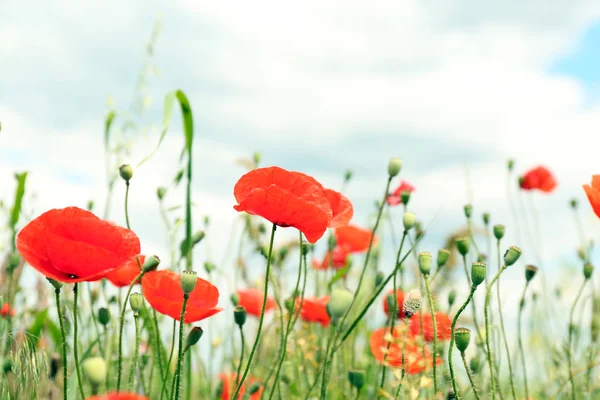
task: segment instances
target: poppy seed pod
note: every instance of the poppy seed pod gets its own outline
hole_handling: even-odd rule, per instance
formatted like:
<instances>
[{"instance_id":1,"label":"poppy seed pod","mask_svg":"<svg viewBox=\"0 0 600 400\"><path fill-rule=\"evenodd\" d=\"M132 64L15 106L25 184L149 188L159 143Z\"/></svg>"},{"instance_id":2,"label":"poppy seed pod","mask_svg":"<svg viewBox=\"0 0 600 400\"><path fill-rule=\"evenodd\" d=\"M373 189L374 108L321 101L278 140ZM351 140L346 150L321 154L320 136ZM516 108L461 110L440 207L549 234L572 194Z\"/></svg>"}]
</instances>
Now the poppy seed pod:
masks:
<instances>
[{"instance_id":1,"label":"poppy seed pod","mask_svg":"<svg viewBox=\"0 0 600 400\"><path fill-rule=\"evenodd\" d=\"M246 314L247 316L246 309L242 306L238 305L234 307L234 319L236 324L241 327L243 326L246 320Z\"/></svg>"},{"instance_id":2,"label":"poppy seed pod","mask_svg":"<svg viewBox=\"0 0 600 400\"><path fill-rule=\"evenodd\" d=\"M433 259L431 253L427 252L420 252L418 256L418 262L420 270L422 274L427 275L430 273L432 265Z\"/></svg>"},{"instance_id":3,"label":"poppy seed pod","mask_svg":"<svg viewBox=\"0 0 600 400\"><path fill-rule=\"evenodd\" d=\"M470 242L469 238L467 237L464 237L456 239L456 244L458 252L463 256L464 256L469 252Z\"/></svg>"},{"instance_id":4,"label":"poppy seed pod","mask_svg":"<svg viewBox=\"0 0 600 400\"><path fill-rule=\"evenodd\" d=\"M467 219L471 218L472 212L472 205L470 204L468 204L464 206L464 213Z\"/></svg>"},{"instance_id":5,"label":"poppy seed pod","mask_svg":"<svg viewBox=\"0 0 600 400\"><path fill-rule=\"evenodd\" d=\"M411 318L421 307L422 303L422 299L420 291L415 289L409 292L406 296L403 303L403 310L406 318Z\"/></svg>"},{"instance_id":6,"label":"poppy seed pod","mask_svg":"<svg viewBox=\"0 0 600 400\"><path fill-rule=\"evenodd\" d=\"M51 278L45 278L47 279L49 283L51 283L53 287L57 290L59 290L62 288L63 284L62 282L55 280Z\"/></svg>"},{"instance_id":7,"label":"poppy seed pod","mask_svg":"<svg viewBox=\"0 0 600 400\"><path fill-rule=\"evenodd\" d=\"M438 250L437 259L436 261L438 268L443 267L447 262L451 253L448 249L443 248Z\"/></svg>"},{"instance_id":8,"label":"poppy seed pod","mask_svg":"<svg viewBox=\"0 0 600 400\"><path fill-rule=\"evenodd\" d=\"M465 328L457 328L454 332L455 339L455 343L458 350L462 353L466 350L470 342L471 335L471 331L469 329Z\"/></svg>"},{"instance_id":9,"label":"poppy seed pod","mask_svg":"<svg viewBox=\"0 0 600 400\"><path fill-rule=\"evenodd\" d=\"M498 224L493 226L493 232L494 236L497 240L501 240L503 238L505 231L505 226L500 224Z\"/></svg>"},{"instance_id":10,"label":"poppy seed pod","mask_svg":"<svg viewBox=\"0 0 600 400\"><path fill-rule=\"evenodd\" d=\"M585 263L583 269L584 276L586 280L590 278L593 272L594 268L592 264L588 262L589 263Z\"/></svg>"},{"instance_id":11,"label":"poppy seed pod","mask_svg":"<svg viewBox=\"0 0 600 400\"><path fill-rule=\"evenodd\" d=\"M195 271L189 271L187 270L182 272L180 279L181 287L184 293L187 295L193 291L197 283L197 275Z\"/></svg>"},{"instance_id":12,"label":"poppy seed pod","mask_svg":"<svg viewBox=\"0 0 600 400\"><path fill-rule=\"evenodd\" d=\"M521 254L521 250L519 247L515 246L510 246L509 248L504 255L504 261L506 265L506 266L510 266L514 264L519 258Z\"/></svg>"},{"instance_id":13,"label":"poppy seed pod","mask_svg":"<svg viewBox=\"0 0 600 400\"><path fill-rule=\"evenodd\" d=\"M146 273L154 270L158 268L160 261L159 257L155 255L146 258L145 263L144 261L143 269L144 273Z\"/></svg>"},{"instance_id":14,"label":"poppy seed pod","mask_svg":"<svg viewBox=\"0 0 600 400\"><path fill-rule=\"evenodd\" d=\"M404 231L408 231L415 227L416 223L416 216L414 213L410 212L405 212L403 216L403 221Z\"/></svg>"},{"instance_id":15,"label":"poppy seed pod","mask_svg":"<svg viewBox=\"0 0 600 400\"><path fill-rule=\"evenodd\" d=\"M379 287L384 280L385 278L385 276L383 272L380 271L376 273L374 283L375 281L375 287Z\"/></svg>"},{"instance_id":16,"label":"poppy seed pod","mask_svg":"<svg viewBox=\"0 0 600 400\"><path fill-rule=\"evenodd\" d=\"M388 173L390 177L394 177L398 175L401 169L402 165L402 161L398 158L392 158L389 160L388 167Z\"/></svg>"},{"instance_id":17,"label":"poppy seed pod","mask_svg":"<svg viewBox=\"0 0 600 400\"><path fill-rule=\"evenodd\" d=\"M111 317L110 315L110 311L106 308L103 307L98 310L98 321L104 326L106 326L110 321Z\"/></svg>"},{"instance_id":18,"label":"poppy seed pod","mask_svg":"<svg viewBox=\"0 0 600 400\"><path fill-rule=\"evenodd\" d=\"M471 278L472 282L475 287L479 285L485 280L486 274L486 264L481 262L474 262L473 264L472 262L471 273Z\"/></svg>"},{"instance_id":19,"label":"poppy seed pod","mask_svg":"<svg viewBox=\"0 0 600 400\"><path fill-rule=\"evenodd\" d=\"M449 307L452 307L455 302L456 298L456 291L453 289L449 292L448 297L448 303Z\"/></svg>"},{"instance_id":20,"label":"poppy seed pod","mask_svg":"<svg viewBox=\"0 0 600 400\"><path fill-rule=\"evenodd\" d=\"M124 164L119 167L119 173L122 179L128 182L130 181L133 175L133 168L128 164Z\"/></svg>"},{"instance_id":21,"label":"poppy seed pod","mask_svg":"<svg viewBox=\"0 0 600 400\"><path fill-rule=\"evenodd\" d=\"M158 200L162 200L166 194L167 190L165 187L158 187L156 192Z\"/></svg>"},{"instance_id":22,"label":"poppy seed pod","mask_svg":"<svg viewBox=\"0 0 600 400\"><path fill-rule=\"evenodd\" d=\"M531 281L534 277L538 271L538 269L536 266L532 265L527 265L525 268L525 277L527 282Z\"/></svg>"},{"instance_id":23,"label":"poppy seed pod","mask_svg":"<svg viewBox=\"0 0 600 400\"><path fill-rule=\"evenodd\" d=\"M193 327L186 339L186 346L189 347L193 346L199 341L203 334L203 331L201 327Z\"/></svg>"},{"instance_id":24,"label":"poppy seed pod","mask_svg":"<svg viewBox=\"0 0 600 400\"><path fill-rule=\"evenodd\" d=\"M405 190L401 192L401 198L402 204L404 204L406 206L410 200L411 196L411 191Z\"/></svg>"},{"instance_id":25,"label":"poppy seed pod","mask_svg":"<svg viewBox=\"0 0 600 400\"><path fill-rule=\"evenodd\" d=\"M98 386L102 384L106 381L107 369L106 363L103 358L97 357L91 357L83 361L83 370L85 374L90 382L92 386Z\"/></svg>"},{"instance_id":26,"label":"poppy seed pod","mask_svg":"<svg viewBox=\"0 0 600 400\"><path fill-rule=\"evenodd\" d=\"M331 294L330 299L326 307L327 311L333 322L335 322L346 313L354 297L352 293L347 290L343 289L334 289Z\"/></svg>"},{"instance_id":27,"label":"poppy seed pod","mask_svg":"<svg viewBox=\"0 0 600 400\"><path fill-rule=\"evenodd\" d=\"M364 387L365 383L365 372L360 370L351 370L349 371L348 372L348 379L351 385L359 391Z\"/></svg>"},{"instance_id":28,"label":"poppy seed pod","mask_svg":"<svg viewBox=\"0 0 600 400\"><path fill-rule=\"evenodd\" d=\"M143 307L143 296L139 293L132 293L129 299L130 306L135 315L137 315L142 307Z\"/></svg>"},{"instance_id":29,"label":"poppy seed pod","mask_svg":"<svg viewBox=\"0 0 600 400\"><path fill-rule=\"evenodd\" d=\"M490 214L486 212L487 213L483 213L482 217L484 225L489 225L490 219Z\"/></svg>"}]
</instances>

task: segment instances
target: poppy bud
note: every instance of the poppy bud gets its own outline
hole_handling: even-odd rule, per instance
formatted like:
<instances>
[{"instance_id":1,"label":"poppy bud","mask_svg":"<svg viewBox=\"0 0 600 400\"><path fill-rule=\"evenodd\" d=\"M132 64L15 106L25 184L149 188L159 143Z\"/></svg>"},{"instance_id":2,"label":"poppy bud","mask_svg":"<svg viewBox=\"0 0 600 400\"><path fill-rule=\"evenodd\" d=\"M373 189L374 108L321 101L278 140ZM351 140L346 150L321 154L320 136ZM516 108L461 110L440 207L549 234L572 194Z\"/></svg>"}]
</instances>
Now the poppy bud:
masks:
<instances>
[{"instance_id":1,"label":"poppy bud","mask_svg":"<svg viewBox=\"0 0 600 400\"><path fill-rule=\"evenodd\" d=\"M505 226L500 224L498 224L493 226L493 233L495 237L497 240L501 240L503 238L505 231Z\"/></svg>"},{"instance_id":2,"label":"poppy bud","mask_svg":"<svg viewBox=\"0 0 600 400\"><path fill-rule=\"evenodd\" d=\"M158 187L156 193L159 200L162 200L166 194L167 190L165 187Z\"/></svg>"},{"instance_id":3,"label":"poppy bud","mask_svg":"<svg viewBox=\"0 0 600 400\"><path fill-rule=\"evenodd\" d=\"M223 381L219 381L216 388L215 393L215 398L220 398L222 397L223 389Z\"/></svg>"},{"instance_id":4,"label":"poppy bud","mask_svg":"<svg viewBox=\"0 0 600 400\"><path fill-rule=\"evenodd\" d=\"M455 303L456 295L456 291L453 289L449 292L448 297L448 303L451 308L454 303Z\"/></svg>"},{"instance_id":5,"label":"poppy bud","mask_svg":"<svg viewBox=\"0 0 600 400\"><path fill-rule=\"evenodd\" d=\"M279 260L284 260L286 257L289 251L289 248L286 246L279 248Z\"/></svg>"},{"instance_id":6,"label":"poppy bud","mask_svg":"<svg viewBox=\"0 0 600 400\"><path fill-rule=\"evenodd\" d=\"M403 216L403 220L404 230L408 231L413 228L416 224L416 217L414 213L410 212L405 212Z\"/></svg>"},{"instance_id":7,"label":"poppy bud","mask_svg":"<svg viewBox=\"0 0 600 400\"><path fill-rule=\"evenodd\" d=\"M83 370L88 379L92 386L98 386L102 384L106 381L107 369L106 363L103 358L97 357L91 357L83 361Z\"/></svg>"},{"instance_id":8,"label":"poppy bud","mask_svg":"<svg viewBox=\"0 0 600 400\"><path fill-rule=\"evenodd\" d=\"M20 257L18 253L14 252L10 254L9 259L8 268L7 268L9 272L14 271L18 266L20 262Z\"/></svg>"},{"instance_id":9,"label":"poppy bud","mask_svg":"<svg viewBox=\"0 0 600 400\"><path fill-rule=\"evenodd\" d=\"M375 278L375 286L376 288L379 287L384 280L385 276L383 272L380 271L376 273Z\"/></svg>"},{"instance_id":10,"label":"poppy bud","mask_svg":"<svg viewBox=\"0 0 600 400\"><path fill-rule=\"evenodd\" d=\"M180 279L181 289L182 287L183 292L187 295L193 291L197 283L197 275L195 271L189 271L187 270L182 272Z\"/></svg>"},{"instance_id":11,"label":"poppy bud","mask_svg":"<svg viewBox=\"0 0 600 400\"><path fill-rule=\"evenodd\" d=\"M573 209L576 209L578 205L578 203L577 199L573 198L572 200L571 198L570 204Z\"/></svg>"},{"instance_id":12,"label":"poppy bud","mask_svg":"<svg viewBox=\"0 0 600 400\"><path fill-rule=\"evenodd\" d=\"M9 359L5 359L3 363L2 369L4 374L7 374L12 371L12 361Z\"/></svg>"},{"instance_id":13,"label":"poppy bud","mask_svg":"<svg viewBox=\"0 0 600 400\"><path fill-rule=\"evenodd\" d=\"M130 306L135 315L137 315L142 307L143 307L143 296L139 293L132 293L129 299L130 305Z\"/></svg>"},{"instance_id":14,"label":"poppy bud","mask_svg":"<svg viewBox=\"0 0 600 400\"><path fill-rule=\"evenodd\" d=\"M577 254L580 260L585 262L587 257L584 249L580 247L580 248L577 249Z\"/></svg>"},{"instance_id":15,"label":"poppy bud","mask_svg":"<svg viewBox=\"0 0 600 400\"><path fill-rule=\"evenodd\" d=\"M239 295L237 293L233 293L230 298L232 302L233 305L236 306L239 304Z\"/></svg>"},{"instance_id":16,"label":"poppy bud","mask_svg":"<svg viewBox=\"0 0 600 400\"><path fill-rule=\"evenodd\" d=\"M234 319L236 324L241 327L243 326L246 320L246 314L247 316L246 310L243 306L237 305L234 308Z\"/></svg>"},{"instance_id":17,"label":"poppy bud","mask_svg":"<svg viewBox=\"0 0 600 400\"><path fill-rule=\"evenodd\" d=\"M208 275L209 274L216 268L216 267L214 263L208 261L204 263L204 268Z\"/></svg>"},{"instance_id":18,"label":"poppy bud","mask_svg":"<svg viewBox=\"0 0 600 400\"><path fill-rule=\"evenodd\" d=\"M307 243L303 243L302 246L302 252L303 256L309 255L308 254L311 249L311 245Z\"/></svg>"},{"instance_id":19,"label":"poppy bud","mask_svg":"<svg viewBox=\"0 0 600 400\"><path fill-rule=\"evenodd\" d=\"M186 339L186 346L189 347L193 346L199 341L203 334L203 331L201 327L193 327Z\"/></svg>"},{"instance_id":20,"label":"poppy bud","mask_svg":"<svg viewBox=\"0 0 600 400\"><path fill-rule=\"evenodd\" d=\"M335 247L337 243L335 236L331 235L328 238L328 250L333 250Z\"/></svg>"},{"instance_id":21,"label":"poppy bud","mask_svg":"<svg viewBox=\"0 0 600 400\"><path fill-rule=\"evenodd\" d=\"M411 192L406 190L401 192L401 198L402 204L407 205L411 197Z\"/></svg>"},{"instance_id":22,"label":"poppy bud","mask_svg":"<svg viewBox=\"0 0 600 400\"><path fill-rule=\"evenodd\" d=\"M449 258L450 254L449 250L444 248L438 250L437 258L436 262L438 267L439 268L443 267L447 262Z\"/></svg>"},{"instance_id":23,"label":"poppy bud","mask_svg":"<svg viewBox=\"0 0 600 400\"><path fill-rule=\"evenodd\" d=\"M345 183L346 182L350 181L350 178L351 180L353 174L351 170L346 170L344 178Z\"/></svg>"},{"instance_id":24,"label":"poppy bud","mask_svg":"<svg viewBox=\"0 0 600 400\"><path fill-rule=\"evenodd\" d=\"M365 375L364 371L358 370L352 370L348 371L348 379L351 385L359 391L364 387L365 383Z\"/></svg>"},{"instance_id":25,"label":"poppy bud","mask_svg":"<svg viewBox=\"0 0 600 400\"><path fill-rule=\"evenodd\" d=\"M535 266L531 265L527 265L525 268L525 274L526 280L527 282L531 281L538 271L538 268Z\"/></svg>"},{"instance_id":26,"label":"poppy bud","mask_svg":"<svg viewBox=\"0 0 600 400\"><path fill-rule=\"evenodd\" d=\"M98 321L104 326L106 326L110 321L111 317L110 315L110 311L106 308L103 307L98 310Z\"/></svg>"},{"instance_id":27,"label":"poppy bud","mask_svg":"<svg viewBox=\"0 0 600 400\"><path fill-rule=\"evenodd\" d=\"M485 226L489 225L490 219L490 214L486 212L485 214L484 212L482 216L483 220Z\"/></svg>"},{"instance_id":28,"label":"poppy bud","mask_svg":"<svg viewBox=\"0 0 600 400\"><path fill-rule=\"evenodd\" d=\"M507 162L507 167L509 171L512 171L514 167L515 162L514 159L509 159Z\"/></svg>"},{"instance_id":29,"label":"poppy bud","mask_svg":"<svg viewBox=\"0 0 600 400\"><path fill-rule=\"evenodd\" d=\"M259 383L255 382L249 387L248 394L252 395L251 396L256 393L260 390L261 386Z\"/></svg>"},{"instance_id":30,"label":"poppy bud","mask_svg":"<svg viewBox=\"0 0 600 400\"><path fill-rule=\"evenodd\" d=\"M472 282L475 287L479 285L485 280L486 274L486 264L481 262L474 262L473 264L472 262L471 273L471 278Z\"/></svg>"},{"instance_id":31,"label":"poppy bud","mask_svg":"<svg viewBox=\"0 0 600 400\"><path fill-rule=\"evenodd\" d=\"M291 313L293 310L294 303L293 298L287 298L284 302L284 307L285 307L287 311Z\"/></svg>"},{"instance_id":32,"label":"poppy bud","mask_svg":"<svg viewBox=\"0 0 600 400\"><path fill-rule=\"evenodd\" d=\"M470 204L468 204L464 206L464 213L467 219L471 218L472 212L472 205Z\"/></svg>"},{"instance_id":33,"label":"poppy bud","mask_svg":"<svg viewBox=\"0 0 600 400\"><path fill-rule=\"evenodd\" d=\"M394 177L398 175L400 171L402 166L402 161L398 158L391 158L388 164L388 173L390 177Z\"/></svg>"},{"instance_id":34,"label":"poppy bud","mask_svg":"<svg viewBox=\"0 0 600 400\"><path fill-rule=\"evenodd\" d=\"M593 272L594 267L593 266L592 264L588 262L589 263L585 263L583 269L584 276L586 280L590 278Z\"/></svg>"},{"instance_id":35,"label":"poppy bud","mask_svg":"<svg viewBox=\"0 0 600 400\"><path fill-rule=\"evenodd\" d=\"M469 365L470 369L475 373L477 373L481 371L482 364L481 362L481 358L479 357L475 357L471 359Z\"/></svg>"},{"instance_id":36,"label":"poppy bud","mask_svg":"<svg viewBox=\"0 0 600 400\"><path fill-rule=\"evenodd\" d=\"M515 246L510 246L508 250L506 252L504 256L504 261L506 265L506 266L510 266L514 264L519 258L521 254L521 250L519 247Z\"/></svg>"},{"instance_id":37,"label":"poppy bud","mask_svg":"<svg viewBox=\"0 0 600 400\"><path fill-rule=\"evenodd\" d=\"M122 164L119 169L119 173L122 179L128 182L130 181L133 175L133 169L130 165L126 164Z\"/></svg>"},{"instance_id":38,"label":"poppy bud","mask_svg":"<svg viewBox=\"0 0 600 400\"><path fill-rule=\"evenodd\" d=\"M469 252L470 242L469 238L467 237L464 237L456 239L456 244L458 252L463 256L464 256Z\"/></svg>"},{"instance_id":39,"label":"poppy bud","mask_svg":"<svg viewBox=\"0 0 600 400\"><path fill-rule=\"evenodd\" d=\"M55 280L51 278L46 278L52 285L56 290L60 290L62 288L63 284L64 283Z\"/></svg>"},{"instance_id":40,"label":"poppy bud","mask_svg":"<svg viewBox=\"0 0 600 400\"><path fill-rule=\"evenodd\" d=\"M416 289L409 292L406 296L404 300L403 306L403 310L406 318L411 318L421 307L422 302L422 298L419 290Z\"/></svg>"},{"instance_id":41,"label":"poppy bud","mask_svg":"<svg viewBox=\"0 0 600 400\"><path fill-rule=\"evenodd\" d=\"M469 329L465 328L457 328L454 332L455 341L457 349L462 353L466 350L469 344L471 336L471 332Z\"/></svg>"},{"instance_id":42,"label":"poppy bud","mask_svg":"<svg viewBox=\"0 0 600 400\"><path fill-rule=\"evenodd\" d=\"M160 261L159 257L155 255L146 258L143 267L143 272L146 273L154 270L158 268Z\"/></svg>"},{"instance_id":43,"label":"poppy bud","mask_svg":"<svg viewBox=\"0 0 600 400\"><path fill-rule=\"evenodd\" d=\"M326 307L327 311L331 318L334 323L341 317L345 314L353 300L354 296L352 293L347 290L343 289L334 289L331 294L330 299Z\"/></svg>"},{"instance_id":44,"label":"poppy bud","mask_svg":"<svg viewBox=\"0 0 600 400\"><path fill-rule=\"evenodd\" d=\"M432 257L431 253L427 252L420 252L418 256L418 262L420 270L422 274L427 275L430 273L432 264Z\"/></svg>"},{"instance_id":45,"label":"poppy bud","mask_svg":"<svg viewBox=\"0 0 600 400\"><path fill-rule=\"evenodd\" d=\"M253 161L255 166L258 166L260 162L262 157L260 152L254 152L253 155Z\"/></svg>"},{"instance_id":46,"label":"poppy bud","mask_svg":"<svg viewBox=\"0 0 600 400\"><path fill-rule=\"evenodd\" d=\"M266 233L266 227L264 223L260 223L258 226L258 230L260 234L262 234Z\"/></svg>"}]
</instances>

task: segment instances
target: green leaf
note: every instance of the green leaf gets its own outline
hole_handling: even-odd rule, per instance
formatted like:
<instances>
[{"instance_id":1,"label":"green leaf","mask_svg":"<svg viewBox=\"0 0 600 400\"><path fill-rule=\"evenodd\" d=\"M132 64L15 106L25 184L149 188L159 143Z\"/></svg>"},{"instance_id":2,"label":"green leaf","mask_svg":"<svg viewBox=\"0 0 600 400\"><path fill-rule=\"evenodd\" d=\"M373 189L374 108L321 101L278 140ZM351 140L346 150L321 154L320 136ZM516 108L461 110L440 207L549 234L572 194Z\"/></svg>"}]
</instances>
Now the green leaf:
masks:
<instances>
[{"instance_id":1,"label":"green leaf","mask_svg":"<svg viewBox=\"0 0 600 400\"><path fill-rule=\"evenodd\" d=\"M22 201L25 191L25 184L28 172L14 174L17 180L17 187L15 193L15 198L13 206L11 210L11 215L9 223L12 231L15 232L15 227L18 222L21 211Z\"/></svg>"},{"instance_id":2,"label":"green leaf","mask_svg":"<svg viewBox=\"0 0 600 400\"><path fill-rule=\"evenodd\" d=\"M36 314L34 321L27 331L33 345L37 345L42 330L45 324L47 317L48 309L44 309Z\"/></svg>"},{"instance_id":3,"label":"green leaf","mask_svg":"<svg viewBox=\"0 0 600 400\"><path fill-rule=\"evenodd\" d=\"M163 141L165 137L171 122L173 106L176 94L176 92L168 92L165 96L163 111L163 120L160 134L158 143L155 149L138 164L138 167L143 164L155 155Z\"/></svg>"},{"instance_id":4,"label":"green leaf","mask_svg":"<svg viewBox=\"0 0 600 400\"><path fill-rule=\"evenodd\" d=\"M351 263L347 263L345 266L337 270L335 274L332 278L328 284L328 288L330 292L334 284L345 276L351 267L352 265Z\"/></svg>"}]
</instances>

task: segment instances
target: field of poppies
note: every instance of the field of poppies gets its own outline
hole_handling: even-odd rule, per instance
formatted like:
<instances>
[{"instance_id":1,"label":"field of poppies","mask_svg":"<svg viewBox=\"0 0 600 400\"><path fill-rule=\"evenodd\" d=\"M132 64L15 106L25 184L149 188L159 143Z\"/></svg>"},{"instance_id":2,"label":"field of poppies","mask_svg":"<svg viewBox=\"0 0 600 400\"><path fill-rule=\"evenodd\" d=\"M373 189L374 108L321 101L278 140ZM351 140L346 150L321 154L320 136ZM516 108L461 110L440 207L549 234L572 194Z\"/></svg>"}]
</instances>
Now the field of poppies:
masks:
<instances>
[{"instance_id":1,"label":"field of poppies","mask_svg":"<svg viewBox=\"0 0 600 400\"><path fill-rule=\"evenodd\" d=\"M192 107L183 91L174 91L165 97L165 119L156 150L135 167L126 164L109 169L109 194L117 184L125 187L123 222L95 214L93 205L66 204L62 209L38 210L31 217L22 212L27 192L27 173L16 174L16 193L2 205L8 241L0 273L0 391L2 399L266 399L556 399L600 399L600 385L597 372L600 325L600 298L595 291L592 246L579 217L580 207L591 207L600 218L600 175L592 176L590 185L581 183L590 203L564 205L581 229L581 247L572 251L579 256L579 274L570 276L569 293L555 293L543 283L540 291L528 290L532 282L545 280L542 265L524 265L522 253L536 250L503 240L507 230L516 228L493 222L493 211L476 214L474 205L464 205L464 226L438 248L422 248L428 229L411 210L412 183L402 180L402 160L396 157L381 165L381 191L368 222L354 218L355 209L343 192L353 175L347 171L340 188L325 188L315 177L276 166L263 166L258 152L232 189L231 212L240 215L241 229L231 234L239 239L225 248L236 256L233 265L217 265L209 261L199 263L194 257L206 236L210 220L192 220L192 172L194 135ZM171 188L159 187L156 192L156 212L164 216L169 251L165 254L141 254L140 233L129 221L130 191L136 191L136 170L160 150L176 106L183 117L183 167L174 184L185 186L183 204L176 217L166 212L164 200ZM511 160L507 164L508 197L516 200L540 192L551 194L557 184L551 171L542 166L517 174ZM500 289L503 271L519 268L522 280L511 288L512 297L502 298ZM35 272L35 294L23 282L27 271ZM293 231L295 239L283 242L275 240L281 230ZM248 270L261 271L259 285L248 278ZM556 309L560 295L567 297L571 307ZM106 120L106 140L115 116L110 114ZM518 309L517 315L503 315L502 307ZM393 264L385 263L384 252L393 252ZM234 290L218 284L226 279ZM224 324L212 322L225 314Z\"/></svg>"}]
</instances>

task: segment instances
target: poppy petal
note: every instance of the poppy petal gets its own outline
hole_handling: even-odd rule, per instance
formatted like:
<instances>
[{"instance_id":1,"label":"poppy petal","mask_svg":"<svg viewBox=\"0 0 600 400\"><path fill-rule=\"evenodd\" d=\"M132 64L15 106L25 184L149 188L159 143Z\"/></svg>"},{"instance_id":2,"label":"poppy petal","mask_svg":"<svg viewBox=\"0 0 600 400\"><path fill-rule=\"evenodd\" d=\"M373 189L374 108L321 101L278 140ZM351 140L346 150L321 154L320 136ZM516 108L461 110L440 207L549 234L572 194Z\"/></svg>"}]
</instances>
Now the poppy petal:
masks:
<instances>
[{"instance_id":1,"label":"poppy petal","mask_svg":"<svg viewBox=\"0 0 600 400\"><path fill-rule=\"evenodd\" d=\"M352 204L349 199L339 192L329 189L324 189L324 193L331 206L332 211L333 215L329 225L330 228L335 228L347 225L353 216L354 212Z\"/></svg>"}]
</instances>

